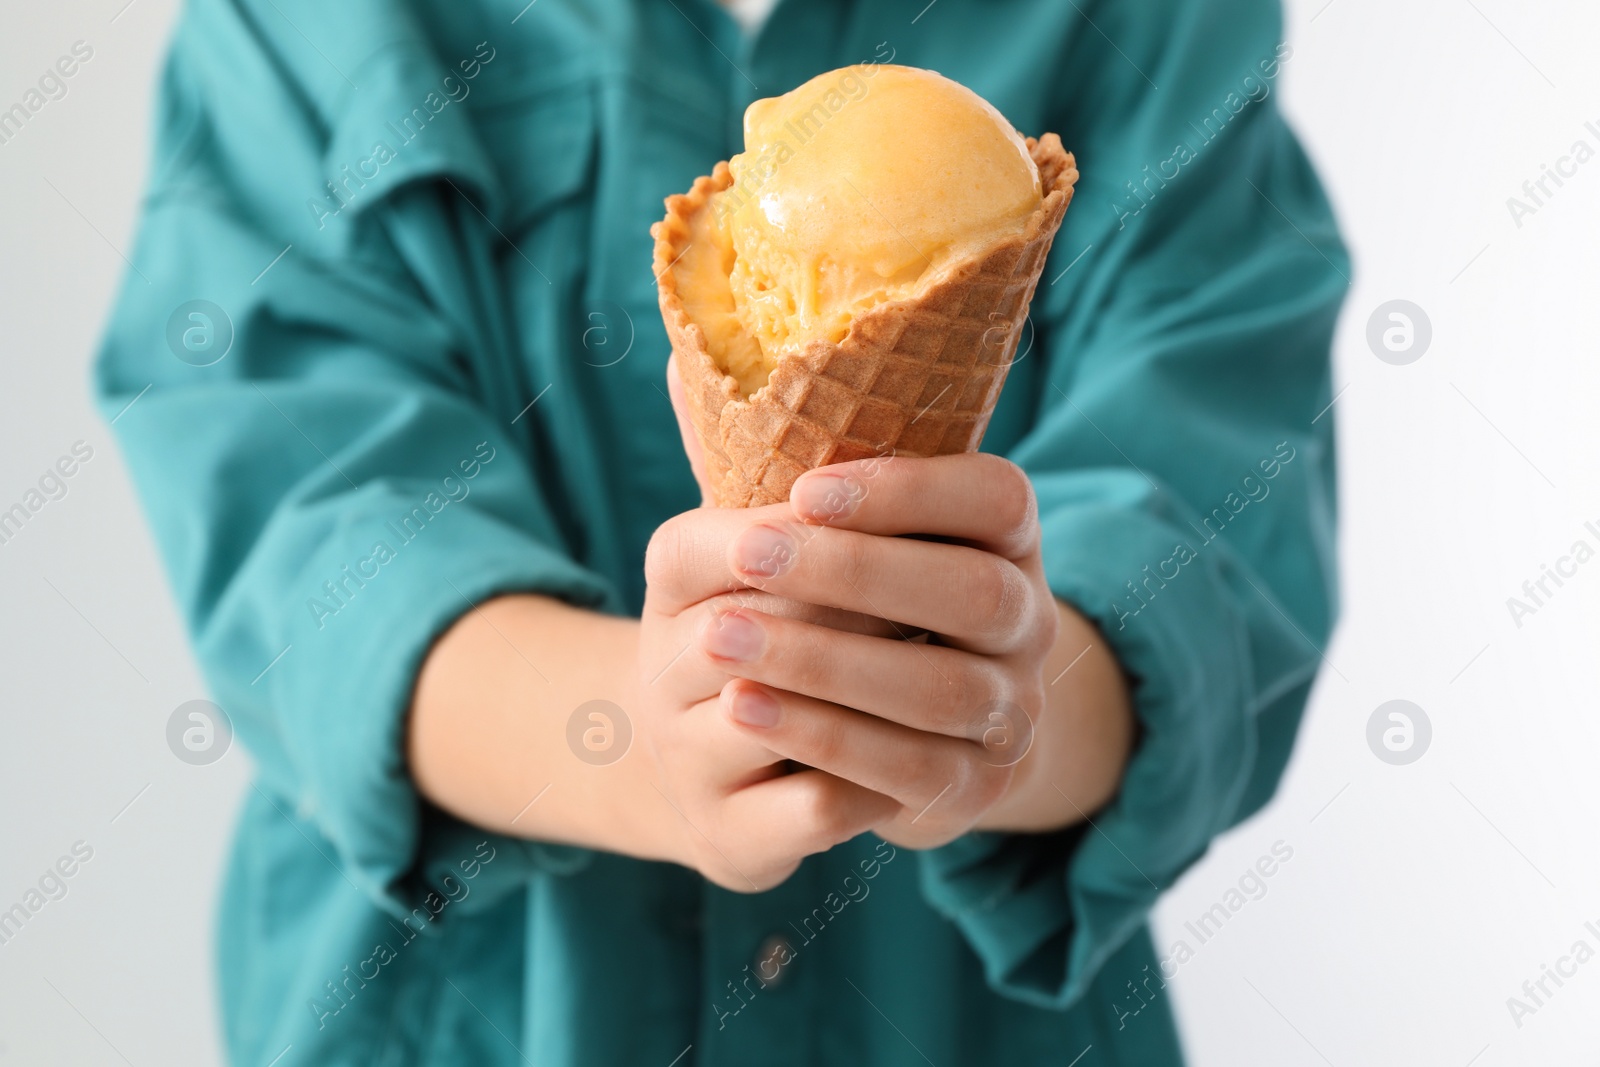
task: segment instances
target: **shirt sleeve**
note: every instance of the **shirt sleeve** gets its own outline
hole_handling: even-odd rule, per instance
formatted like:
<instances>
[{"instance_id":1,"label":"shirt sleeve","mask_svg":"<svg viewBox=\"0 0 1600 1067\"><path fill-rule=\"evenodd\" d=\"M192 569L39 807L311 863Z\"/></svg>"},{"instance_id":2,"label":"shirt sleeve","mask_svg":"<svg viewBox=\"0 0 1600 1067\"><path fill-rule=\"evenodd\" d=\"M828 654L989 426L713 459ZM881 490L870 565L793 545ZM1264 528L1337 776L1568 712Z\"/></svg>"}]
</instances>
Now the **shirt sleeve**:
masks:
<instances>
[{"instance_id":1,"label":"shirt sleeve","mask_svg":"<svg viewBox=\"0 0 1600 1067\"><path fill-rule=\"evenodd\" d=\"M1156 898L1205 852L1211 839L1263 805L1281 776L1334 617L1333 496L1328 349L1350 268L1318 181L1275 105L1276 80L1293 52L1281 42L1275 5L1242 0L1166 4L1162 19L1124 3L1087 5L1089 16L1126 54L1112 50L1086 25L1063 66L1092 73L1072 84L1073 106L1061 110L1062 132L1084 176L1033 304L1043 364L1032 373L1034 427L1008 454L1030 474L1040 503L1045 571L1054 594L1096 623L1130 679L1140 729L1118 796L1089 823L1051 836L975 833L922 857L925 896L963 930L995 988L1030 1003L1063 1008L1081 997L1103 962L1143 924Z\"/></svg>"},{"instance_id":2,"label":"shirt sleeve","mask_svg":"<svg viewBox=\"0 0 1600 1067\"><path fill-rule=\"evenodd\" d=\"M197 0L178 29L162 82L154 170L129 271L98 359L96 389L123 448L212 693L259 765L259 788L284 817L313 825L326 841L315 846L357 886L397 914L410 911L423 889L485 837L422 803L404 766L403 729L416 671L434 639L471 606L502 592L533 592L616 611L618 593L571 552L572 533L540 487L552 461L540 443L531 385L511 379L493 259L495 179L459 107L431 114L426 136L380 160L369 135L378 120L442 101L445 75L395 4L363 26L364 3L330 7L322 39L352 48L350 53L316 53L268 6ZM583 851L496 837L492 878L509 887L536 867L564 871L584 861ZM472 907L491 905L494 892L477 892Z\"/></svg>"}]
</instances>

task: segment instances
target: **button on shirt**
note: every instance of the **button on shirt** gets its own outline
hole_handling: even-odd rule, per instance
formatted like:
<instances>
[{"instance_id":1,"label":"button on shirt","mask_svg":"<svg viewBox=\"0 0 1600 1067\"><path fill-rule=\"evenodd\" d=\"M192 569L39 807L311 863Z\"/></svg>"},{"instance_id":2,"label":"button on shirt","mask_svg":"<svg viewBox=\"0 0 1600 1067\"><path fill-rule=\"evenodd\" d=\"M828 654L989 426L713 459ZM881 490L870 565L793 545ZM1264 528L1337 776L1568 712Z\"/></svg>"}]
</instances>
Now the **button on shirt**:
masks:
<instances>
[{"instance_id":1,"label":"button on shirt","mask_svg":"<svg viewBox=\"0 0 1600 1067\"><path fill-rule=\"evenodd\" d=\"M161 82L156 149L133 262L98 360L97 389L126 454L211 688L255 760L220 909L218 966L228 1052L237 1064L638 1065L1177 1065L1181 1054L1165 997L1129 1001L1174 949L1151 944L1147 912L1217 834L1264 804L1282 771L1331 621L1331 468L1328 345L1349 268L1319 185L1275 106L1287 53L1274 0L1177 0L1078 7L1053 0L785 0L753 37L710 0L196 0L186 5ZM403 721L419 662L470 601L528 590L608 613L637 614L644 594L643 548L658 523L698 502L661 380L669 349L657 310L648 231L667 197L739 149L744 107L840 65L890 61L935 69L976 89L1025 133L1058 132L1084 175L1040 283L1028 333L983 445L1024 467L1039 496L1045 570L1053 591L1095 621L1127 670L1143 730L1120 792L1089 828L1034 835L975 833L919 854L864 837L806 861L784 885L759 895L724 892L684 868L485 833L422 802L405 771ZM228 329L219 358L178 357L168 340L198 300ZM776 935L789 946L778 980L763 982L761 948Z\"/></svg>"},{"instance_id":2,"label":"button on shirt","mask_svg":"<svg viewBox=\"0 0 1600 1067\"><path fill-rule=\"evenodd\" d=\"M724 7L748 37L756 34L769 17L776 4L776 0L721 0Z\"/></svg>"},{"instance_id":3,"label":"button on shirt","mask_svg":"<svg viewBox=\"0 0 1600 1067\"><path fill-rule=\"evenodd\" d=\"M783 984L787 973L786 968L793 962L795 955L788 938L773 933L764 939L754 955L753 968L758 984L764 989L776 988Z\"/></svg>"}]
</instances>

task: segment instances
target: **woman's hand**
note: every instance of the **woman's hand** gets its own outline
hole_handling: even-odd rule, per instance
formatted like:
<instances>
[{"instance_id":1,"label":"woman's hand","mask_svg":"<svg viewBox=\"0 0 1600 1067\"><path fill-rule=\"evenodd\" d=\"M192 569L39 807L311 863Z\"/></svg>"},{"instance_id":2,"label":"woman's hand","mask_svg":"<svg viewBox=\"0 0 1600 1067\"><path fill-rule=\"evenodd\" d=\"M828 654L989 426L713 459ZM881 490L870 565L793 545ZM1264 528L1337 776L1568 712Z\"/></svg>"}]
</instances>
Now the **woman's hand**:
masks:
<instances>
[{"instance_id":1,"label":"woman's hand","mask_svg":"<svg viewBox=\"0 0 1600 1067\"><path fill-rule=\"evenodd\" d=\"M744 765L685 777L711 787L710 803L721 811L757 810L746 801L805 800L797 821L756 827L764 857L792 857L763 870L782 877L804 855L869 827L891 842L915 848L942 844L975 827L1043 832L1075 823L1111 797L1132 746L1133 722L1127 686L1112 654L1091 624L1054 598L1043 578L1037 508L1029 480L1019 467L991 454L967 454L934 459L880 458L811 471L795 484L789 505L739 511L700 509L667 523L651 544L650 588L643 629L672 633L664 650L683 657L686 626L652 625L651 614L688 614L697 670L681 673L697 730ZM689 423L680 380L669 362L668 383L686 450L704 498L710 499L700 444ZM734 863L698 831L691 862L715 879ZM682 751L674 739L662 771L693 764L704 750ZM806 768L788 783L778 756ZM760 797L740 798L741 782L760 785ZM743 749L721 734L730 728L748 742ZM709 686L723 680L711 715ZM728 848L741 849L749 842L737 832Z\"/></svg>"},{"instance_id":2,"label":"woman's hand","mask_svg":"<svg viewBox=\"0 0 1600 1067\"><path fill-rule=\"evenodd\" d=\"M845 464L810 472L793 487L791 514L769 509L733 539L726 559L701 562L758 590L817 605L880 616L914 633L930 633L928 643L850 633L748 607L722 607L696 638L708 661L738 679L722 687L719 711L753 744L893 800L893 812L871 828L894 844L917 848L943 844L986 820L1043 829L1076 821L1075 802L1043 777L1017 774L1047 710L1045 665L1057 644L1059 607L1043 578L1037 510L1029 481L1016 465L993 455L969 454L927 459L896 458Z\"/></svg>"}]
</instances>

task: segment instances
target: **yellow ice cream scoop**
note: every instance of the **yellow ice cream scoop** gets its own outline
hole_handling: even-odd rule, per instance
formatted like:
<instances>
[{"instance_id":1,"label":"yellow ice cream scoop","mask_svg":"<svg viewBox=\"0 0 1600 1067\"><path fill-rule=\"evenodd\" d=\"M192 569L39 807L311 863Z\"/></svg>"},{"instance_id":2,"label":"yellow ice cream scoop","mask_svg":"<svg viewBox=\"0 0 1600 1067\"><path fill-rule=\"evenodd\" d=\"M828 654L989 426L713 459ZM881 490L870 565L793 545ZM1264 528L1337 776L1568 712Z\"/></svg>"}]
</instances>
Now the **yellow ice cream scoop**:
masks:
<instances>
[{"instance_id":1,"label":"yellow ice cream scoop","mask_svg":"<svg viewBox=\"0 0 1600 1067\"><path fill-rule=\"evenodd\" d=\"M706 331L711 354L747 396L765 384L778 357L814 339L841 341L855 318L873 306L908 296L947 263L975 254L996 241L1020 232L1042 203L1040 175L1024 139L993 106L969 89L932 71L907 67L864 65L821 74L785 95L754 102L744 116L745 151L728 161L734 183L712 197L689 252L677 266L680 296Z\"/></svg>"}]
</instances>

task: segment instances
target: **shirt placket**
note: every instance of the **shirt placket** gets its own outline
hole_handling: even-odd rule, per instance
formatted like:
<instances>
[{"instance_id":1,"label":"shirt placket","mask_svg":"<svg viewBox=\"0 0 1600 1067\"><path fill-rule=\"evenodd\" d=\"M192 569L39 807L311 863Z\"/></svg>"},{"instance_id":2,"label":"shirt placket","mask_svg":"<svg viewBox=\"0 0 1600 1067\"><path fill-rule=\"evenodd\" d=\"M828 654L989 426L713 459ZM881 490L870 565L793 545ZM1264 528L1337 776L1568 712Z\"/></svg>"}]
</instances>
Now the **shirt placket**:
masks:
<instances>
[{"instance_id":1,"label":"shirt placket","mask_svg":"<svg viewBox=\"0 0 1600 1067\"><path fill-rule=\"evenodd\" d=\"M706 1008L698 1028L701 1040L696 1063L703 1067L796 1067L813 1062L814 1004L820 976L806 950L807 934L801 923L818 897L816 864L806 864L779 887L761 893L739 894L706 884L702 900L706 920L703 935L703 985Z\"/></svg>"}]
</instances>

